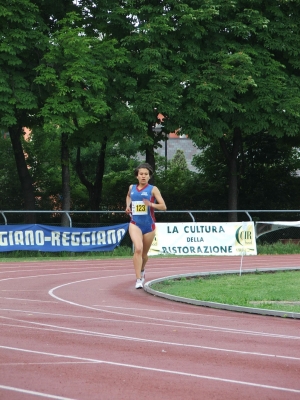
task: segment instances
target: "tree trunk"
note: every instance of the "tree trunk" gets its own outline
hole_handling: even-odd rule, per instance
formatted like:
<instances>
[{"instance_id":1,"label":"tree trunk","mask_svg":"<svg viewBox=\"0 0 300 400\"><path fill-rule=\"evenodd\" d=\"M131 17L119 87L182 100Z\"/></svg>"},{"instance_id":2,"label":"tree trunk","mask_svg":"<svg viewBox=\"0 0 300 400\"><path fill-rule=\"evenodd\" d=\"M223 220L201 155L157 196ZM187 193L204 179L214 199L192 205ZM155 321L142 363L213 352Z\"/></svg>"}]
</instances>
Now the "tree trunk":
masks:
<instances>
[{"instance_id":1,"label":"tree trunk","mask_svg":"<svg viewBox=\"0 0 300 400\"><path fill-rule=\"evenodd\" d=\"M238 155L242 148L242 137L240 129L235 128L233 136L232 150L229 152L226 146L226 144L223 138L219 139L220 144L227 161L229 171L228 176L228 210L238 210L238 190L239 178L238 159ZM228 213L228 222L238 222L238 216L236 211Z\"/></svg>"},{"instance_id":2,"label":"tree trunk","mask_svg":"<svg viewBox=\"0 0 300 400\"><path fill-rule=\"evenodd\" d=\"M237 163L236 159L231 159L229 163L229 177L228 198L228 209L231 210L237 210L238 204L238 182L237 167ZM232 212L228 214L228 221L230 222L234 222L238 221L238 217L237 212Z\"/></svg>"},{"instance_id":3,"label":"tree trunk","mask_svg":"<svg viewBox=\"0 0 300 400\"><path fill-rule=\"evenodd\" d=\"M61 137L61 160L62 182L62 211L69 211L71 203L70 186L70 179L69 156L69 150L67 140L68 142L68 135L63 133ZM61 226L70 226L69 218L68 218L67 214L62 214L61 221Z\"/></svg>"},{"instance_id":4,"label":"tree trunk","mask_svg":"<svg viewBox=\"0 0 300 400\"><path fill-rule=\"evenodd\" d=\"M103 141L101 147L98 159L96 173L96 177L94 187L94 202L95 203L91 204L94 208L92 209L99 210L102 197L103 180L105 165L105 161L107 142L108 140L106 136L105 136Z\"/></svg>"},{"instance_id":5,"label":"tree trunk","mask_svg":"<svg viewBox=\"0 0 300 400\"><path fill-rule=\"evenodd\" d=\"M80 148L77 149L76 166L76 171L81 182L86 188L88 192L91 211L99 211L102 197L103 179L104 172L105 166L105 161L107 141L107 137L105 137L102 143L100 151L98 158L96 170L96 176L94 184L89 181L85 176L83 168L80 157ZM92 219L91 217L93 223L97 223L101 220L99 214L92 214Z\"/></svg>"},{"instance_id":6,"label":"tree trunk","mask_svg":"<svg viewBox=\"0 0 300 400\"><path fill-rule=\"evenodd\" d=\"M24 210L33 211L35 210L35 197L33 184L32 179L27 166L25 156L22 145L21 140L21 135L23 135L23 128L18 126L13 127L9 128L9 132L16 164L18 174L21 185L23 195L24 203ZM36 217L35 213L29 213L24 215L24 222L30 224L36 224Z\"/></svg>"}]
</instances>

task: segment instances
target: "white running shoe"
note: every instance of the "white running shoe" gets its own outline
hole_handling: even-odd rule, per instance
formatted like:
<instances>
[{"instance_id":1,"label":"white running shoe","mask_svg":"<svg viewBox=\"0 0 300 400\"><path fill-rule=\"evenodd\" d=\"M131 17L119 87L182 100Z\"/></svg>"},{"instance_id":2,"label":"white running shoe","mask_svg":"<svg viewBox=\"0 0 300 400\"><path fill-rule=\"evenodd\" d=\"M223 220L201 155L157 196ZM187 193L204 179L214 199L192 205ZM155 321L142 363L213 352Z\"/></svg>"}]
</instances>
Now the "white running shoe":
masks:
<instances>
[{"instance_id":1,"label":"white running shoe","mask_svg":"<svg viewBox=\"0 0 300 400\"><path fill-rule=\"evenodd\" d=\"M142 279L137 279L136 282L135 287L136 289L140 289L143 288L143 283Z\"/></svg>"},{"instance_id":2,"label":"white running shoe","mask_svg":"<svg viewBox=\"0 0 300 400\"><path fill-rule=\"evenodd\" d=\"M142 282L144 285L145 279L145 270L142 270L141 272L141 276Z\"/></svg>"}]
</instances>

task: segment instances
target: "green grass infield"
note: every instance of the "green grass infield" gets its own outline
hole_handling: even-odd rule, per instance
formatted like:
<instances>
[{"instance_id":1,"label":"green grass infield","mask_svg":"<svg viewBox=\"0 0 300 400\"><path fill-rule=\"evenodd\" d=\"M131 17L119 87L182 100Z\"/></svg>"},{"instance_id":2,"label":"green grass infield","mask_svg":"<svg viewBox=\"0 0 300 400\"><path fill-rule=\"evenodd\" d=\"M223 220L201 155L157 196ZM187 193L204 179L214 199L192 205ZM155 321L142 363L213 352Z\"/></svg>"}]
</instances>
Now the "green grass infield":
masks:
<instances>
[{"instance_id":1,"label":"green grass infield","mask_svg":"<svg viewBox=\"0 0 300 400\"><path fill-rule=\"evenodd\" d=\"M174 296L208 302L219 303L237 306L280 311L295 313L300 313L300 270L275 271L258 271L239 274L240 273L211 274L173 278L151 284L151 289Z\"/></svg>"}]
</instances>

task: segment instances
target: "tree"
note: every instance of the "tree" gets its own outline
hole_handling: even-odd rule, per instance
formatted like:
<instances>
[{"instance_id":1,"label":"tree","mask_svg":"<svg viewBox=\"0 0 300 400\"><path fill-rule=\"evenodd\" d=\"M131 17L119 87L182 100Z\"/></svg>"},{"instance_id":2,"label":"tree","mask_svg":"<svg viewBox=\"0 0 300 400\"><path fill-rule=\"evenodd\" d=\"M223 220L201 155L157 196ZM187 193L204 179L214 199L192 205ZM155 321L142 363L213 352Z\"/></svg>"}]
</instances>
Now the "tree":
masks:
<instances>
[{"instance_id":1,"label":"tree","mask_svg":"<svg viewBox=\"0 0 300 400\"><path fill-rule=\"evenodd\" d=\"M28 0L12 2L7 2L0 7L0 66L1 70L0 75L0 127L7 129L9 132L18 173L24 198L24 210L34 210L35 204L35 200L31 177L27 167L25 158L22 147L21 138L24 133L22 128L30 124L30 113L34 114L37 108L37 99L31 87L33 79L34 73L33 69L36 64L39 52L45 45L43 33L45 28L41 19L38 13L38 8ZM26 216L26 222L34 221L34 217L32 213Z\"/></svg>"},{"instance_id":2,"label":"tree","mask_svg":"<svg viewBox=\"0 0 300 400\"><path fill-rule=\"evenodd\" d=\"M179 170L183 171L187 171L188 170L188 166L186 161L184 153L182 150L178 149L175 154L173 158L170 163L170 166L173 166Z\"/></svg>"},{"instance_id":3,"label":"tree","mask_svg":"<svg viewBox=\"0 0 300 400\"><path fill-rule=\"evenodd\" d=\"M119 73L117 77L119 85L123 88L122 98L131 110L132 118L128 125L131 139L142 143L140 150L146 154L146 160L155 168L154 150L159 146L159 142L164 139L166 134L178 127L177 116L182 89L181 84L180 66L183 62L182 56L179 50L178 33L174 38L174 22L171 17L174 7L180 10L176 0L166 2L150 0L138 1L112 1L108 3L101 0L94 1L82 0L81 4L86 13L86 21L91 30L97 30L105 36L115 38L121 48L126 49L129 61ZM153 131L159 112L165 116L162 131L158 132ZM181 14L185 15L185 9L182 9Z\"/></svg>"},{"instance_id":4,"label":"tree","mask_svg":"<svg viewBox=\"0 0 300 400\"><path fill-rule=\"evenodd\" d=\"M123 207L124 200L123 196L116 197L116 192L122 193L122 186L124 189L124 194L134 178L133 170L140 162L137 156L139 144L131 141L126 141L119 143L112 143L111 141L107 143L105 154L106 159L103 177L103 197L101 204L104 209L110 208L117 209L121 206ZM99 162L99 154L101 154L102 143L95 143L94 145L81 149L80 161L82 170L85 172L85 178L89 182L93 182L97 181L97 166ZM78 155L76 154L73 158L73 164L76 168L76 162L78 162ZM125 182L121 183L124 178Z\"/></svg>"},{"instance_id":5,"label":"tree","mask_svg":"<svg viewBox=\"0 0 300 400\"><path fill-rule=\"evenodd\" d=\"M41 111L45 122L44 129L48 132L55 132L61 136L62 149L61 166L62 164L63 210L69 210L71 202L70 193L69 147L78 146L76 168L80 180L88 189L92 210L97 210L101 199L102 179L104 171L105 150L107 139L107 135L103 128L106 118L110 111L107 99L108 70L114 67L116 63L123 62L123 51L114 49L114 40L87 36L84 31L84 25L80 17L73 12L59 22L60 28L52 36L50 50L45 54L41 64L37 69L39 75L36 82L45 86L49 94ZM102 145L100 152L95 184L93 184L85 177L80 159L80 147L96 141L101 141Z\"/></svg>"},{"instance_id":6,"label":"tree","mask_svg":"<svg viewBox=\"0 0 300 400\"><path fill-rule=\"evenodd\" d=\"M247 136L243 144L243 148L245 155L239 154L238 159L238 164L242 166L240 173L239 189L240 209L244 210L283 209L298 209L297 200L299 196L299 178L297 172L300 167L300 161L298 155L298 150L291 146L291 143L285 139L279 139L273 136L263 133L259 133L255 135ZM194 157L193 164L199 171L199 179L201 179L203 192L207 198L207 204L205 208L220 209L226 209L226 201L225 194L227 190L226 167L223 161L223 154L217 139L212 142L203 148L202 153ZM263 218L262 214L258 214L258 218ZM244 215L239 214L240 217Z\"/></svg>"},{"instance_id":7,"label":"tree","mask_svg":"<svg viewBox=\"0 0 300 400\"><path fill-rule=\"evenodd\" d=\"M197 29L181 42L182 50L185 54L184 89L181 124L190 137L208 143L214 139L218 138L228 166L228 209L233 210L238 209L238 190L240 174L238 160L243 152L243 142L247 136L264 132L277 137L299 134L299 115L300 81L298 71L299 61L294 55L298 54L299 32L299 10L294 1L282 2L278 0L265 2L253 1L222 1L215 5L216 12L210 22L205 25L206 35L202 34L203 30ZM203 6L203 1L193 2L193 11ZM233 212L228 216L230 221L237 220L237 214ZM191 46L193 51L184 50Z\"/></svg>"},{"instance_id":8,"label":"tree","mask_svg":"<svg viewBox=\"0 0 300 400\"><path fill-rule=\"evenodd\" d=\"M14 160L11 142L7 136L7 132L0 131L0 169L1 173L0 178L0 186L1 190L0 201L0 210L5 210L22 209L22 193Z\"/></svg>"},{"instance_id":9,"label":"tree","mask_svg":"<svg viewBox=\"0 0 300 400\"><path fill-rule=\"evenodd\" d=\"M64 0L60 2L20 0L16 0L12 2L5 1L0 7L0 82L0 126L9 131L18 174L22 189L25 210L35 210L35 196L32 178L27 166L21 139L24 134L23 127L31 128L38 123L37 114L43 97L34 81L36 76L35 69L38 65L49 42L49 31L55 29L56 17L66 10L75 7L72 0ZM26 222L35 222L35 214L26 215Z\"/></svg>"}]
</instances>

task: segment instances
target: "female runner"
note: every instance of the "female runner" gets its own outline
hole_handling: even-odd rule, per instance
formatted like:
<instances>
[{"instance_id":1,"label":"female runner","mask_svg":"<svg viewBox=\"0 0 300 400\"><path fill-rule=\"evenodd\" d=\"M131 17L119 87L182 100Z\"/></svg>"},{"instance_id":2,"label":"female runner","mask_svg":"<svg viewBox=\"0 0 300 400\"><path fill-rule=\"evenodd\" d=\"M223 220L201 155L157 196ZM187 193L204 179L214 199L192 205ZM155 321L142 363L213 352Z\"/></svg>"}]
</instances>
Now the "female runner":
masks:
<instances>
[{"instance_id":1,"label":"female runner","mask_svg":"<svg viewBox=\"0 0 300 400\"><path fill-rule=\"evenodd\" d=\"M158 187L148 184L148 182L153 174L153 168L147 163L142 163L134 171L138 181L138 185L130 185L126 198L126 213L131 216L129 227L129 233L134 246L133 264L135 269L136 279L135 289L138 289L142 288L145 280L145 266L149 257L147 255L155 235L155 221L154 210L161 210L165 211L167 209Z\"/></svg>"}]
</instances>

